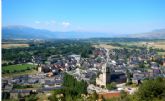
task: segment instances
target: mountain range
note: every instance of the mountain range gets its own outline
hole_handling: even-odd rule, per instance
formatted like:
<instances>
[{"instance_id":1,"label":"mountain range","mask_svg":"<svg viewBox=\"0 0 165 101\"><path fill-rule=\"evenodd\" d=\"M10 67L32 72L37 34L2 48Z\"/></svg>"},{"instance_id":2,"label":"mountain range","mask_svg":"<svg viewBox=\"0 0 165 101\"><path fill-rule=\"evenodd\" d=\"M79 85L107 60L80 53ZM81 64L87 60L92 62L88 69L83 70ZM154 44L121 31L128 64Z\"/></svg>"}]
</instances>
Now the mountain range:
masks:
<instances>
[{"instance_id":1,"label":"mountain range","mask_svg":"<svg viewBox=\"0 0 165 101\"><path fill-rule=\"evenodd\" d=\"M91 38L108 37L114 36L116 35L112 34L111 35L106 33L102 33L86 32L78 32L74 31L62 32L52 31L40 29L30 28L32 27L18 26L6 26L8 27L3 27L2 30L2 39L64 39L81 38Z\"/></svg>"},{"instance_id":2,"label":"mountain range","mask_svg":"<svg viewBox=\"0 0 165 101\"><path fill-rule=\"evenodd\" d=\"M135 34L123 35L111 33L104 33L88 32L82 32L74 31L62 32L52 31L41 29L37 29L29 27L23 26L9 26L5 27L2 27L2 39L69 39L82 38L80 39L87 38L106 38L111 37L109 38L116 37L120 37L135 38L139 38L156 39L165 39L165 29L156 30L146 33Z\"/></svg>"},{"instance_id":3,"label":"mountain range","mask_svg":"<svg viewBox=\"0 0 165 101\"><path fill-rule=\"evenodd\" d=\"M165 29L157 29L159 30L154 30L150 32L137 34L128 35L128 37L133 38L139 38L152 39L165 39Z\"/></svg>"}]
</instances>

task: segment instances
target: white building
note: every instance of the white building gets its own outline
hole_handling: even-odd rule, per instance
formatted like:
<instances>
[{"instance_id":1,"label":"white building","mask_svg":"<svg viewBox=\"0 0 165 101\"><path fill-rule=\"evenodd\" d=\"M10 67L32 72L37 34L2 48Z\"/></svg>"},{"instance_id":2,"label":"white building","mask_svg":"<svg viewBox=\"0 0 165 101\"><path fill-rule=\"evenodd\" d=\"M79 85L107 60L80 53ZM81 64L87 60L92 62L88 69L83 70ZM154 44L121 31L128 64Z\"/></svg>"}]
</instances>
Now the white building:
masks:
<instances>
[{"instance_id":1,"label":"white building","mask_svg":"<svg viewBox=\"0 0 165 101\"><path fill-rule=\"evenodd\" d=\"M80 61L81 56L79 55L72 54L74 55L69 55L69 57L73 57L77 62L78 64Z\"/></svg>"}]
</instances>

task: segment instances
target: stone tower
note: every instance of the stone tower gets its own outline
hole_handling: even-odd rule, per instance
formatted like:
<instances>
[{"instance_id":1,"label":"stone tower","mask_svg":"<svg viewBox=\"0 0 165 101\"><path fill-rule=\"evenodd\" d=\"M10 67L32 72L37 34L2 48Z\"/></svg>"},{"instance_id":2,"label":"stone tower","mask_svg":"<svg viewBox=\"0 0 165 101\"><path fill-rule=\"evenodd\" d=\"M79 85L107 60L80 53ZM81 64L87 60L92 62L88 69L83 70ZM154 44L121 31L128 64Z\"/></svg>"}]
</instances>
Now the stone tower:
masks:
<instances>
[{"instance_id":1,"label":"stone tower","mask_svg":"<svg viewBox=\"0 0 165 101\"><path fill-rule=\"evenodd\" d=\"M103 84L106 88L107 76L107 68L106 70L107 64L106 63L102 65L102 76L103 74L102 78Z\"/></svg>"},{"instance_id":2,"label":"stone tower","mask_svg":"<svg viewBox=\"0 0 165 101\"><path fill-rule=\"evenodd\" d=\"M110 77L109 73L110 75L110 71L108 65L107 67L109 60L109 51L110 50L106 49L106 55L107 57L104 64L102 65L101 70L102 73L100 74L98 78L96 78L96 83L97 85L106 87L106 85Z\"/></svg>"}]
</instances>

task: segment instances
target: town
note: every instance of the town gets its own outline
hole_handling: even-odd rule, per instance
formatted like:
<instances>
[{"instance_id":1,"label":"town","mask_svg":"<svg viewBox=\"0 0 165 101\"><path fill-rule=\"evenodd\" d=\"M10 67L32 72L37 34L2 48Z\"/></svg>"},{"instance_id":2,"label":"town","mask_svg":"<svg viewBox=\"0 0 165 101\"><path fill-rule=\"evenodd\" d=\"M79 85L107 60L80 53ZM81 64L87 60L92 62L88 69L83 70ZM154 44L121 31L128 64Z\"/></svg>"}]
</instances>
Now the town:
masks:
<instances>
[{"instance_id":1,"label":"town","mask_svg":"<svg viewBox=\"0 0 165 101\"><path fill-rule=\"evenodd\" d=\"M148 79L155 79L158 77L165 78L165 55L158 55L157 50L151 47L147 46L148 43L144 43L143 47L123 48L115 48L109 49L102 46L100 47L93 47L91 53L88 57L82 57L82 54L77 54L73 53L66 55L51 55L47 57L37 56L31 56L31 58L28 62L21 60L15 60L16 65L29 64L34 66L37 72L34 74L27 74L9 77L2 77L2 85L3 97L9 99L25 99L25 97L34 94L44 94L51 97L51 91L56 90L63 89L64 87L63 83L71 81L65 81L64 78L65 74L70 75L78 81L85 81L87 84L87 94L91 94L96 93L106 99L109 99L117 96L117 97L121 95L121 91L127 92L128 94L132 94L137 91L139 85L144 81ZM85 97L86 101L89 98ZM9 72L5 71L4 74Z\"/></svg>"},{"instance_id":2,"label":"town","mask_svg":"<svg viewBox=\"0 0 165 101\"><path fill-rule=\"evenodd\" d=\"M0 0L1 21L1 32L0 36L1 40L1 95L0 101L82 101L165 101L165 12L165 0Z\"/></svg>"}]
</instances>

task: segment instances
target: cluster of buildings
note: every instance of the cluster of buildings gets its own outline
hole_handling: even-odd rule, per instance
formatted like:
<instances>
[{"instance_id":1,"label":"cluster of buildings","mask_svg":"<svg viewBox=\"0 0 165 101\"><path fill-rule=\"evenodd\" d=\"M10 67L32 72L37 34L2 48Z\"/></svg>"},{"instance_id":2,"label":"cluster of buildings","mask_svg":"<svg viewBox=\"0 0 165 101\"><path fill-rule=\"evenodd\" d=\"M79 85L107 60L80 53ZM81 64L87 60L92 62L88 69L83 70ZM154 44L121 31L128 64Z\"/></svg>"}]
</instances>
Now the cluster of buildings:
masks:
<instances>
[{"instance_id":1,"label":"cluster of buildings","mask_svg":"<svg viewBox=\"0 0 165 101\"><path fill-rule=\"evenodd\" d=\"M77 80L82 80L86 81L89 85L93 84L98 88L106 88L106 85L113 82L120 84L130 81L133 83L137 84L141 83L144 79L149 78L154 78L159 76L161 77L165 77L165 57L161 58L163 63L162 65L161 65L155 61L153 61L157 58L157 54L154 50L142 49L135 50L133 49L114 49L110 50L103 48L97 48L93 51L93 55L92 55L88 58L83 58L82 59L80 55L71 54L73 55L64 56L66 57L59 55L53 55L49 57L48 58L46 63L42 62L46 59L45 58L39 57L32 57L33 62L38 64L38 73L34 75L27 75L19 76L11 78L3 78L2 81L2 88L3 92L10 92L11 98L17 97L19 93L25 96L33 92L37 93L46 92L54 89L58 89L62 88L63 77L63 73L65 72L69 74L74 76ZM20 89L14 88L14 85L39 85L36 87L34 87L30 89Z\"/></svg>"},{"instance_id":2,"label":"cluster of buildings","mask_svg":"<svg viewBox=\"0 0 165 101\"><path fill-rule=\"evenodd\" d=\"M146 79L151 78L161 77L165 77L165 67L164 62L165 64L165 58L159 57L155 51L156 50L149 50L145 48L141 48L143 49L133 50L135 49L113 49L109 51L106 51L106 49L102 49L98 50L97 48L96 54L103 59L103 64L101 67L101 74L96 79L96 83L97 85L106 87L106 84L113 82L114 82L118 83L116 84L125 83L131 80L132 83L134 83L138 84L142 82ZM160 60L162 63L163 64L159 64L156 60ZM129 78L128 75L131 75Z\"/></svg>"},{"instance_id":3,"label":"cluster of buildings","mask_svg":"<svg viewBox=\"0 0 165 101\"><path fill-rule=\"evenodd\" d=\"M62 88L63 76L63 74L56 75L52 77L50 77L43 73L37 73L39 74L31 75L26 75L18 76L11 78L2 78L2 90L3 92L7 92L10 93L10 98L18 98L18 96L25 97L23 96L31 95L29 94L33 92L38 93L45 93L52 90L57 89L58 89Z\"/></svg>"}]
</instances>

